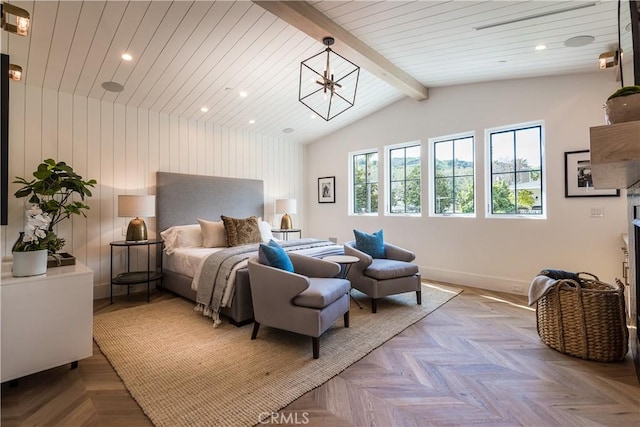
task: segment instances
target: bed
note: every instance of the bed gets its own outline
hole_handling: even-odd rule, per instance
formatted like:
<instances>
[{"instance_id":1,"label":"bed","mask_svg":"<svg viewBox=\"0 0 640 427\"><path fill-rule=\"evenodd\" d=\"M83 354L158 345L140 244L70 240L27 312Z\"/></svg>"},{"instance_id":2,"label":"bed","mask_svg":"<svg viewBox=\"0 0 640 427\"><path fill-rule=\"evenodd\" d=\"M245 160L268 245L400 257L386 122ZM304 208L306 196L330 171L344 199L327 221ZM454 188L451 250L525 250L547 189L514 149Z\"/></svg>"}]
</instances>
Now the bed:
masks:
<instances>
[{"instance_id":1,"label":"bed","mask_svg":"<svg viewBox=\"0 0 640 427\"><path fill-rule=\"evenodd\" d=\"M263 182L259 180L157 172L156 217L158 234L163 233L165 238L165 250L163 254L164 275L161 287L196 302L199 295L193 288L194 284L199 287L200 274L206 264L208 258L225 257L226 252L236 252L227 257L228 265L233 264L232 274L221 299L220 313L237 326L252 322L253 316L248 271L245 266L247 258L256 254L258 244L247 245L242 248L223 248L217 243L208 242L211 248L202 246L195 242L197 230L202 229L206 233L201 238L205 240L212 237L206 234L213 224L218 229L221 216L240 218L258 217L262 235L265 240L272 238L269 224L263 221L264 205ZM285 249L320 257L343 253L343 247L327 241L307 238L281 242ZM190 243L186 245L176 243L178 231L173 230L178 230Z\"/></svg>"}]
</instances>

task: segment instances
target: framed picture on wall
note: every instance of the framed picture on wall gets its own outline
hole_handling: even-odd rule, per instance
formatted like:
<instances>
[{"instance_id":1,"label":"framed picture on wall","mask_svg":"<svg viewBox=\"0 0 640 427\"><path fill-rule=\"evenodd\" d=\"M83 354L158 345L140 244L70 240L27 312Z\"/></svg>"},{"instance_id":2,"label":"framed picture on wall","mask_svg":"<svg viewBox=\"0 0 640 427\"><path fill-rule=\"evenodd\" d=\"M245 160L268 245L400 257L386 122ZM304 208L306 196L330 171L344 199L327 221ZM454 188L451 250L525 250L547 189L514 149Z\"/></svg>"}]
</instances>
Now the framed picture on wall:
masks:
<instances>
[{"instance_id":1,"label":"framed picture on wall","mask_svg":"<svg viewBox=\"0 0 640 427\"><path fill-rule=\"evenodd\" d=\"M331 177L324 177L318 178L318 203L335 203L335 177L333 176Z\"/></svg>"},{"instance_id":2,"label":"framed picture on wall","mask_svg":"<svg viewBox=\"0 0 640 427\"><path fill-rule=\"evenodd\" d=\"M620 195L619 189L595 189L593 185L593 181L591 172L590 155L589 149L579 151L565 152L565 197L616 197Z\"/></svg>"}]
</instances>

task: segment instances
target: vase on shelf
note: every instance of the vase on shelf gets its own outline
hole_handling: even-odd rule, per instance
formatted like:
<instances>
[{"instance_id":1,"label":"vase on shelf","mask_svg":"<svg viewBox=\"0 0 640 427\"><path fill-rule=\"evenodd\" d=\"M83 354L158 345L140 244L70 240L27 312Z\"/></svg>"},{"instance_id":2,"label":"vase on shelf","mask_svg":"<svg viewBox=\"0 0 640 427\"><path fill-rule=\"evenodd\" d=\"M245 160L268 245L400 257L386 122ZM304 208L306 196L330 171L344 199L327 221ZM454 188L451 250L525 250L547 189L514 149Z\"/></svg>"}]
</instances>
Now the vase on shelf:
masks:
<instances>
[{"instance_id":1,"label":"vase on shelf","mask_svg":"<svg viewBox=\"0 0 640 427\"><path fill-rule=\"evenodd\" d=\"M47 270L47 261L48 251L44 248L43 250L31 251L24 251L12 252L13 257L12 274L15 277L33 276L38 275L45 274Z\"/></svg>"}]
</instances>

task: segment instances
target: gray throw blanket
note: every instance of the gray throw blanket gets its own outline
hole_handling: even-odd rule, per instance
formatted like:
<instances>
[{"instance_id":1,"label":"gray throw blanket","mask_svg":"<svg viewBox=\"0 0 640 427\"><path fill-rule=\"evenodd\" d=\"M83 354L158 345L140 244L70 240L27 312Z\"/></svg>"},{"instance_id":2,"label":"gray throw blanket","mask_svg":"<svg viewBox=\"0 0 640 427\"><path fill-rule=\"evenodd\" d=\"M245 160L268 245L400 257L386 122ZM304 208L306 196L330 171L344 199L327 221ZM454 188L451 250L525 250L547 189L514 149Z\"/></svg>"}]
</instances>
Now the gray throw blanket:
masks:
<instances>
[{"instance_id":1,"label":"gray throw blanket","mask_svg":"<svg viewBox=\"0 0 640 427\"><path fill-rule=\"evenodd\" d=\"M220 323L219 315L225 290L231 274L236 265L258 254L259 243L256 243L227 248L213 253L206 258L203 264L198 281L195 310L200 311L207 316L212 317L215 326ZM278 242L287 251L295 251L305 249L335 246L333 242L310 238ZM319 251L324 256L336 253L334 251L326 253Z\"/></svg>"}]
</instances>

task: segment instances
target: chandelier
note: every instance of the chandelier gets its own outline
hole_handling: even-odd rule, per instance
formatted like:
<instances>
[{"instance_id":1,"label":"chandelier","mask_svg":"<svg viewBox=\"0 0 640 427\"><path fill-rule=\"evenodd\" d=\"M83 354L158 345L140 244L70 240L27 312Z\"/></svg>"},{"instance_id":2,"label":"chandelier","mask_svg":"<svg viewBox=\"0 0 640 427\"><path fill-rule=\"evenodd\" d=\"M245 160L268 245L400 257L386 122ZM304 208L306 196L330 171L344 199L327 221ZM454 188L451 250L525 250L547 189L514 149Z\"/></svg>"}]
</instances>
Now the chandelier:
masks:
<instances>
[{"instance_id":1,"label":"chandelier","mask_svg":"<svg viewBox=\"0 0 640 427\"><path fill-rule=\"evenodd\" d=\"M325 50L301 62L300 71L299 101L315 112L319 116L328 121L350 108L354 105L360 67L333 51L330 46L336 41L331 37L325 37L322 42L327 46Z\"/></svg>"}]
</instances>

